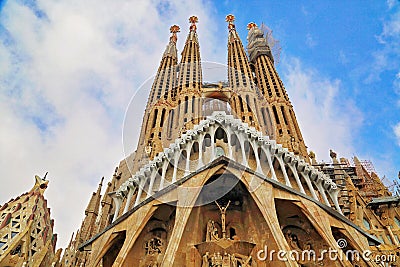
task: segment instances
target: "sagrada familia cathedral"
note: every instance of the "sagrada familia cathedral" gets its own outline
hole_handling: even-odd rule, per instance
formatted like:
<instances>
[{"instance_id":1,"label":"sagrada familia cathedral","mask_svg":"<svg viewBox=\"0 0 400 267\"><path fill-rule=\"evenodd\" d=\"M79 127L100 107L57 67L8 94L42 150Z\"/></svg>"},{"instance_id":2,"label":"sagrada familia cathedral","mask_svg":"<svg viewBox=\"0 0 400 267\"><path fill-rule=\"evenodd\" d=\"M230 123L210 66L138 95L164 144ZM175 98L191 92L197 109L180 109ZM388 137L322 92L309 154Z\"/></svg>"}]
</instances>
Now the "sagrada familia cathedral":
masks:
<instances>
[{"instance_id":1,"label":"sagrada familia cathedral","mask_svg":"<svg viewBox=\"0 0 400 267\"><path fill-rule=\"evenodd\" d=\"M265 36L255 23L248 23L247 53L236 30L233 15L228 15L227 47L228 51L227 82L203 83L199 41L197 33L197 16L189 17L190 29L179 61L176 45L179 28L176 24L170 28L171 36L163 55L148 98L136 151L121 161L110 181L103 186L103 180L93 194L85 211L83 223L61 256L61 250L56 251L56 237L47 203L43 195L48 183L45 178L36 177L36 183L31 190L0 206L0 266L71 267L93 266L110 267L122 267L191 266L196 267L295 266L400 266L400 197L394 196L377 175L358 159L338 158L334 151L330 152L332 162L318 163L314 154L308 151L287 92L274 66L274 59Z\"/></svg>"}]
</instances>

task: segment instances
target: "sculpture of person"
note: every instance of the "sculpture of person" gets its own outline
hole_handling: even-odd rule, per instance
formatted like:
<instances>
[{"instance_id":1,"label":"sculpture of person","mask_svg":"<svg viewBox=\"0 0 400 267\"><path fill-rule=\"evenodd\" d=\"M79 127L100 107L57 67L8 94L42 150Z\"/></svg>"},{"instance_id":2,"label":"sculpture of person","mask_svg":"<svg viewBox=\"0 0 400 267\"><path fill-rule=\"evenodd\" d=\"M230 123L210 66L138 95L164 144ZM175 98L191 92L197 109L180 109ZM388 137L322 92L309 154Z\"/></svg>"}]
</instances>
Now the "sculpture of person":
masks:
<instances>
[{"instance_id":1,"label":"sculpture of person","mask_svg":"<svg viewBox=\"0 0 400 267\"><path fill-rule=\"evenodd\" d=\"M230 202L230 199L225 207L221 207L218 203L219 202L215 201L216 205L217 205L221 212L221 223L222 231L222 235L225 240L226 236L226 211L229 206Z\"/></svg>"},{"instance_id":2,"label":"sculpture of person","mask_svg":"<svg viewBox=\"0 0 400 267\"><path fill-rule=\"evenodd\" d=\"M215 252L211 258L211 265L214 266L216 265L216 254Z\"/></svg>"},{"instance_id":3,"label":"sculpture of person","mask_svg":"<svg viewBox=\"0 0 400 267\"><path fill-rule=\"evenodd\" d=\"M218 232L218 230L215 226L215 224L211 235L212 237L212 239L217 240L219 239Z\"/></svg>"},{"instance_id":4,"label":"sculpture of person","mask_svg":"<svg viewBox=\"0 0 400 267\"><path fill-rule=\"evenodd\" d=\"M213 220L209 220L207 224L206 241L207 242L209 242L213 240L218 240L218 230L215 226L215 224Z\"/></svg>"},{"instance_id":5,"label":"sculpture of person","mask_svg":"<svg viewBox=\"0 0 400 267\"><path fill-rule=\"evenodd\" d=\"M231 263L230 254L229 255L226 251L223 256L223 260L222 267L231 267Z\"/></svg>"},{"instance_id":6,"label":"sculpture of person","mask_svg":"<svg viewBox=\"0 0 400 267\"><path fill-rule=\"evenodd\" d=\"M206 242L208 242L212 240L212 235L214 228L214 222L211 220L209 220L207 224L206 240Z\"/></svg>"},{"instance_id":7,"label":"sculpture of person","mask_svg":"<svg viewBox=\"0 0 400 267\"><path fill-rule=\"evenodd\" d=\"M202 267L209 267L209 252L206 252L203 256Z\"/></svg>"},{"instance_id":8,"label":"sculpture of person","mask_svg":"<svg viewBox=\"0 0 400 267\"><path fill-rule=\"evenodd\" d=\"M220 267L222 266L223 258L221 254L220 253L219 251L216 256L216 266Z\"/></svg>"}]
</instances>

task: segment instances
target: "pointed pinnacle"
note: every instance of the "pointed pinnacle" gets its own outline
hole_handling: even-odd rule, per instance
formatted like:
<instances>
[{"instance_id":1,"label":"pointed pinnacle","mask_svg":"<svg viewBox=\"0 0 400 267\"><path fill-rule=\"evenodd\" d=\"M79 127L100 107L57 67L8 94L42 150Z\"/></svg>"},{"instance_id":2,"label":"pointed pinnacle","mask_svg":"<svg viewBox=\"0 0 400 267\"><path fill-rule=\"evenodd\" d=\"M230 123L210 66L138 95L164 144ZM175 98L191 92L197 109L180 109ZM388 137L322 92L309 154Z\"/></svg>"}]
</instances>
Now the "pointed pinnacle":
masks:
<instances>
[{"instance_id":1,"label":"pointed pinnacle","mask_svg":"<svg viewBox=\"0 0 400 267\"><path fill-rule=\"evenodd\" d=\"M170 28L170 32L173 33L181 32L180 31L180 27L177 25L172 25Z\"/></svg>"},{"instance_id":2,"label":"pointed pinnacle","mask_svg":"<svg viewBox=\"0 0 400 267\"><path fill-rule=\"evenodd\" d=\"M192 16L189 18L189 22L191 22L193 24L198 23L198 17L196 16Z\"/></svg>"},{"instance_id":3,"label":"pointed pinnacle","mask_svg":"<svg viewBox=\"0 0 400 267\"><path fill-rule=\"evenodd\" d=\"M235 20L235 16L231 14L228 14L226 17L226 22L230 23L231 24L232 22L232 25Z\"/></svg>"},{"instance_id":4,"label":"pointed pinnacle","mask_svg":"<svg viewBox=\"0 0 400 267\"><path fill-rule=\"evenodd\" d=\"M198 17L196 16L191 16L189 19L190 24L191 22L190 31L196 31L197 28L196 23L198 23Z\"/></svg>"},{"instance_id":5,"label":"pointed pinnacle","mask_svg":"<svg viewBox=\"0 0 400 267\"><path fill-rule=\"evenodd\" d=\"M229 30L233 30L235 29L235 25L234 23L235 19L234 15L230 14L229 13L226 17L226 22L228 22L228 28Z\"/></svg>"},{"instance_id":6,"label":"pointed pinnacle","mask_svg":"<svg viewBox=\"0 0 400 267\"><path fill-rule=\"evenodd\" d=\"M170 27L170 31L172 34L170 38L170 41L172 41L176 43L177 41L177 34L175 33L180 32L180 27L177 25L173 25Z\"/></svg>"},{"instance_id":7,"label":"pointed pinnacle","mask_svg":"<svg viewBox=\"0 0 400 267\"><path fill-rule=\"evenodd\" d=\"M257 28L257 27L256 23L252 22L250 22L249 24L248 22L247 29L248 30L249 30L253 28Z\"/></svg>"}]
</instances>

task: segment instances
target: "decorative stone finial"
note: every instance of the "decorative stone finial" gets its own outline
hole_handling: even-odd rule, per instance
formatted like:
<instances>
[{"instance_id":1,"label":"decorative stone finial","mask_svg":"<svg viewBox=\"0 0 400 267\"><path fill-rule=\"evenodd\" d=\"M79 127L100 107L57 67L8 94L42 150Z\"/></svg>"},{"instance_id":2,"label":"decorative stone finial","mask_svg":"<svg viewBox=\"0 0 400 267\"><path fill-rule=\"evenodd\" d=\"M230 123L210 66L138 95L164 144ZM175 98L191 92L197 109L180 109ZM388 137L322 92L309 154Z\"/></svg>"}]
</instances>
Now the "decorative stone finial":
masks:
<instances>
[{"instance_id":1,"label":"decorative stone finial","mask_svg":"<svg viewBox=\"0 0 400 267\"><path fill-rule=\"evenodd\" d=\"M331 148L330 150L330 156L333 160L334 159L337 157L337 153L335 153Z\"/></svg>"},{"instance_id":2,"label":"decorative stone finial","mask_svg":"<svg viewBox=\"0 0 400 267\"><path fill-rule=\"evenodd\" d=\"M35 184L34 188L39 188L39 189L44 191L47 188L49 181L41 178L37 175L35 175Z\"/></svg>"},{"instance_id":3,"label":"decorative stone finial","mask_svg":"<svg viewBox=\"0 0 400 267\"><path fill-rule=\"evenodd\" d=\"M257 27L256 23L252 22L250 22L249 24L248 22L247 29L247 30L251 30L252 28L256 28Z\"/></svg>"},{"instance_id":4,"label":"decorative stone finial","mask_svg":"<svg viewBox=\"0 0 400 267\"><path fill-rule=\"evenodd\" d=\"M235 29L234 20L235 22L235 16L231 14L228 14L226 17L226 22L228 22L228 29L230 30Z\"/></svg>"},{"instance_id":5,"label":"decorative stone finial","mask_svg":"<svg viewBox=\"0 0 400 267\"><path fill-rule=\"evenodd\" d=\"M190 31L196 31L197 28L196 23L198 23L198 17L196 16L191 16L189 19L190 24L191 22Z\"/></svg>"},{"instance_id":6,"label":"decorative stone finial","mask_svg":"<svg viewBox=\"0 0 400 267\"><path fill-rule=\"evenodd\" d=\"M172 34L170 38L170 40L176 43L177 39L177 35L176 33L180 32L180 27L177 25L173 25L170 27L170 31Z\"/></svg>"}]
</instances>

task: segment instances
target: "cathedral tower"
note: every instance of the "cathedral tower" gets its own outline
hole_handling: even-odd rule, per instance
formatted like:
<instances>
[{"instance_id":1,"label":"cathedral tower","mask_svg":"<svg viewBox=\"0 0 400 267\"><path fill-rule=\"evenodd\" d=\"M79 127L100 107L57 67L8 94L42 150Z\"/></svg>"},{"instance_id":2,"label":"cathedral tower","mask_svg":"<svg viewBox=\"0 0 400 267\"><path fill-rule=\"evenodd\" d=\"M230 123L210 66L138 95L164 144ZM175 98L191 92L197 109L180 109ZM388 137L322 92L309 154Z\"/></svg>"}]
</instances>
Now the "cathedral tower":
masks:
<instances>
[{"instance_id":1,"label":"cathedral tower","mask_svg":"<svg viewBox=\"0 0 400 267\"><path fill-rule=\"evenodd\" d=\"M230 100L230 104L235 115L250 126L262 131L272 137L273 137L272 130L274 126L271 122L269 113L268 104L263 98L258 89L254 81L253 74L247 56L240 38L236 30L234 22L236 18L231 14L226 16L226 20L228 24L228 82L231 92L232 90L232 96Z\"/></svg>"},{"instance_id":2,"label":"cathedral tower","mask_svg":"<svg viewBox=\"0 0 400 267\"><path fill-rule=\"evenodd\" d=\"M173 100L176 95L176 78L177 60L178 60L176 44L177 40L177 34L180 30L179 26L174 25L170 27L171 37L162 57L161 61L150 92L143 120L135 161L139 163L144 159L151 158L158 152L162 151L162 138L164 123L167 118L169 110L173 104Z\"/></svg>"},{"instance_id":3,"label":"cathedral tower","mask_svg":"<svg viewBox=\"0 0 400 267\"><path fill-rule=\"evenodd\" d=\"M194 16L189 17L190 26L189 31L181 56L181 60L178 69L178 79L175 99L176 103L174 114L174 120L175 124L171 124L174 135L182 133L193 126L198 120L200 115L201 101L202 75L200 48L197 32L198 17Z\"/></svg>"},{"instance_id":4,"label":"cathedral tower","mask_svg":"<svg viewBox=\"0 0 400 267\"><path fill-rule=\"evenodd\" d=\"M181 57L181 60L179 65L178 88L178 93L183 93L193 91L199 92L201 88L202 84L202 72L201 67L200 48L197 33L197 27L198 19L196 16L192 16L189 18L190 26L189 31Z\"/></svg>"},{"instance_id":5,"label":"cathedral tower","mask_svg":"<svg viewBox=\"0 0 400 267\"><path fill-rule=\"evenodd\" d=\"M275 68L272 54L266 39L264 37L262 32L255 23L248 23L248 54L256 76L257 85L263 95L268 102L272 110L272 117L275 123L276 135L276 140L283 145L296 154L300 155L307 159L308 158L307 151L292 105L290 101L285 88Z\"/></svg>"}]
</instances>

